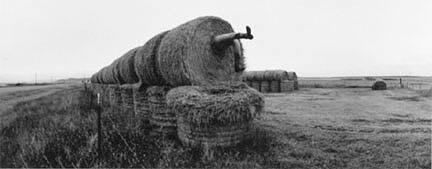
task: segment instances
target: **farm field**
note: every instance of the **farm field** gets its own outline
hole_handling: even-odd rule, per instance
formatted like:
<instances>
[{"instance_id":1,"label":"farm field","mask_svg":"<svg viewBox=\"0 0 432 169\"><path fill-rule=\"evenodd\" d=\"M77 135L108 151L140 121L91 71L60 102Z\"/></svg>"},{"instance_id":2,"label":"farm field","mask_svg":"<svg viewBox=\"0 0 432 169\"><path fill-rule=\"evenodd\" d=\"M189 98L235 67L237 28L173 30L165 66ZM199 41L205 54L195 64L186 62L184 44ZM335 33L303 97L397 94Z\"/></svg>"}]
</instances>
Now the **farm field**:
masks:
<instances>
[{"instance_id":1,"label":"farm field","mask_svg":"<svg viewBox=\"0 0 432 169\"><path fill-rule=\"evenodd\" d=\"M35 99L52 94L58 91L63 90L70 87L72 85L70 84L57 84L53 85L30 86L8 87L1 87L0 90L0 123L1 121L4 125L7 121L15 116L14 114L4 114L5 111L11 108L16 104L20 102L27 101Z\"/></svg>"},{"instance_id":2,"label":"farm field","mask_svg":"<svg viewBox=\"0 0 432 169\"><path fill-rule=\"evenodd\" d=\"M227 149L217 150L213 161L202 160L196 150L181 145L178 140L158 137L153 135L146 129L139 126L128 128L124 126L121 115L115 113L115 108L105 108L103 122L105 139L104 154L109 154L102 160L98 159L96 152L96 138L94 109L86 103L85 92L82 87L66 85L40 89L28 89L16 97L9 96L11 92L3 92L1 98L18 98L32 96L38 99L17 100L9 103L14 104L13 108L7 110L1 107L6 114L17 114L9 125L4 125L0 132L0 167L170 167L189 167L276 168L431 168L432 93L409 89L396 89L381 91L373 91L368 88L305 88L289 93L266 93L266 111L255 122L251 138L240 145Z\"/></svg>"}]
</instances>

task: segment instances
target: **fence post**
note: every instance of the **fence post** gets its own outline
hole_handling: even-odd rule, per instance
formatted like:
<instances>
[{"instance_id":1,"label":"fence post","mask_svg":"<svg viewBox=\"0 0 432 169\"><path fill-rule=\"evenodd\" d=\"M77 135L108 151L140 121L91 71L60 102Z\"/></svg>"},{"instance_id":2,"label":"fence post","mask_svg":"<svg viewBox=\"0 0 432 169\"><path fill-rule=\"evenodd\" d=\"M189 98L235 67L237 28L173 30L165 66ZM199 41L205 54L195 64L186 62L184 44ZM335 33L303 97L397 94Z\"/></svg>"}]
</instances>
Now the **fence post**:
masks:
<instances>
[{"instance_id":1,"label":"fence post","mask_svg":"<svg viewBox=\"0 0 432 169\"><path fill-rule=\"evenodd\" d=\"M102 159L102 143L103 137L102 139L101 122L101 108L102 110L101 102L100 93L97 93L97 104L96 108L97 116L97 126L98 148L98 155L99 159Z\"/></svg>"}]
</instances>

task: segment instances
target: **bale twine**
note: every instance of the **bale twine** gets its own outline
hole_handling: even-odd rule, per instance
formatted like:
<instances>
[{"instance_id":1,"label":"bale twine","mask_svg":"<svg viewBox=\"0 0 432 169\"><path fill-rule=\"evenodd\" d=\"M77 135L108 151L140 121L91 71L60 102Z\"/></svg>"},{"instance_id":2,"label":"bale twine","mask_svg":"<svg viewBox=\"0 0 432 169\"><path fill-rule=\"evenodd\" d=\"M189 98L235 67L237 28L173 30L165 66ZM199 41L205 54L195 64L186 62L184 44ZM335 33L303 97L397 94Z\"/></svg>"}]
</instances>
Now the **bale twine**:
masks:
<instances>
[{"instance_id":1,"label":"bale twine","mask_svg":"<svg viewBox=\"0 0 432 169\"><path fill-rule=\"evenodd\" d=\"M169 90L170 88L166 86L152 86L147 89L146 93L148 97L149 108L151 113L150 115L149 122L156 127L155 131L160 133L163 134L175 134L177 129L176 119L175 112L167 106L166 101L166 94Z\"/></svg>"},{"instance_id":2,"label":"bale twine","mask_svg":"<svg viewBox=\"0 0 432 169\"><path fill-rule=\"evenodd\" d=\"M260 91L261 86L260 88L261 84L260 81L252 81L251 83L251 87L257 90L258 91Z\"/></svg>"},{"instance_id":3,"label":"bale twine","mask_svg":"<svg viewBox=\"0 0 432 169\"><path fill-rule=\"evenodd\" d=\"M280 84L281 92L289 92L294 90L294 81L288 80L282 80Z\"/></svg>"},{"instance_id":4,"label":"bale twine","mask_svg":"<svg viewBox=\"0 0 432 169\"><path fill-rule=\"evenodd\" d=\"M146 88L143 88L142 85L137 85L139 86L135 86L133 90L134 108L135 113L141 120L145 125L149 124L150 113L149 104L148 98L146 92Z\"/></svg>"},{"instance_id":5,"label":"bale twine","mask_svg":"<svg viewBox=\"0 0 432 169\"><path fill-rule=\"evenodd\" d=\"M264 105L264 97L258 92L250 88L244 84L232 85L206 86L184 86L172 89L167 95L167 104L172 108L178 111L177 116L178 135L181 141L185 144L196 146L222 146L222 147L235 145L245 139L248 133L251 124L254 118L262 112Z\"/></svg>"},{"instance_id":6,"label":"bale twine","mask_svg":"<svg viewBox=\"0 0 432 169\"><path fill-rule=\"evenodd\" d=\"M372 86L372 90L386 90L387 88L387 87L386 83L382 80L377 80L377 82L376 80Z\"/></svg>"},{"instance_id":7,"label":"bale twine","mask_svg":"<svg viewBox=\"0 0 432 169\"><path fill-rule=\"evenodd\" d=\"M264 93L266 93L270 92L270 82L268 81L261 81L260 91Z\"/></svg>"},{"instance_id":8,"label":"bale twine","mask_svg":"<svg viewBox=\"0 0 432 169\"><path fill-rule=\"evenodd\" d=\"M194 85L210 85L224 81L240 81L240 76L242 71L236 72L235 67L236 50L234 43L225 48L216 50L212 45L213 39L216 35L219 35L233 32L233 29L228 22L218 17L207 16L198 18L183 24L169 31L161 41L157 55L157 63L163 78L171 86Z\"/></svg>"},{"instance_id":9,"label":"bale twine","mask_svg":"<svg viewBox=\"0 0 432 169\"><path fill-rule=\"evenodd\" d=\"M270 92L278 92L282 91L280 89L280 85L281 81L277 80L272 80L274 81L270 81Z\"/></svg>"}]
</instances>

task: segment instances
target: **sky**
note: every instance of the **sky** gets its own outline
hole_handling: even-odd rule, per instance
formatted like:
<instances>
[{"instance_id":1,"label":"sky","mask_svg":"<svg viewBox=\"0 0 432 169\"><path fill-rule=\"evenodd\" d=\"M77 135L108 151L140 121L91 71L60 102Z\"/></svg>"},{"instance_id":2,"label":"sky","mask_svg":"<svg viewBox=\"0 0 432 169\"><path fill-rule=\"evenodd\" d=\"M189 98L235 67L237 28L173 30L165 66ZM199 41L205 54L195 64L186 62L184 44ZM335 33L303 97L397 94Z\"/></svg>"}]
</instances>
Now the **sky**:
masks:
<instances>
[{"instance_id":1,"label":"sky","mask_svg":"<svg viewBox=\"0 0 432 169\"><path fill-rule=\"evenodd\" d=\"M259 70L282 69L296 72L300 76L307 77L403 75L432 76L432 1L428 0L306 0L256 1L252 0L236 1L225 0L201 1L203 0L187 1L97 0L0 0L0 82L33 82L36 77L40 81L48 81L72 77L78 78L90 76L132 48L142 45L154 35L200 16L218 16L230 22L236 32L245 32L246 24L251 27L254 40L242 40L245 51L247 70Z\"/></svg>"}]
</instances>

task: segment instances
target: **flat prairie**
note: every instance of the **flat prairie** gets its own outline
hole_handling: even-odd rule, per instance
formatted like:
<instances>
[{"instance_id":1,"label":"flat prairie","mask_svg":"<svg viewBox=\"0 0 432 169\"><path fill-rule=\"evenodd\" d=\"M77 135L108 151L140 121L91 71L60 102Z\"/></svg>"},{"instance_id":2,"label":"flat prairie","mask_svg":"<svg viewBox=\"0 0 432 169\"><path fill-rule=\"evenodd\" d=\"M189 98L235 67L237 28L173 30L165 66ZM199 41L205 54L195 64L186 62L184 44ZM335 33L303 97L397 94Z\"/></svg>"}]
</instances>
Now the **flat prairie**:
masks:
<instances>
[{"instance_id":1,"label":"flat prairie","mask_svg":"<svg viewBox=\"0 0 432 169\"><path fill-rule=\"evenodd\" d=\"M0 167L72 167L76 168L113 167L186 168L401 168L431 168L432 93L432 89L421 89L393 87L389 90L373 91L368 87L335 87L335 83L343 84L347 81L358 86L364 85L364 80L350 79L322 83L322 79L316 79L310 84L318 84L287 93L265 93L265 112L255 120L251 134L251 138L236 146L215 150L215 160L203 160L201 151L181 144L178 139L155 136L148 127L142 127L137 117L135 125L124 125L129 121L116 107L104 106L102 114L103 138L103 159L99 155L96 142L97 136L95 125L95 107L88 103L88 99L92 95L81 86L57 85L43 87L15 88L0 88L0 110L2 119L0 127ZM305 82L300 80L300 85ZM332 87L321 87L327 85Z\"/></svg>"}]
</instances>

